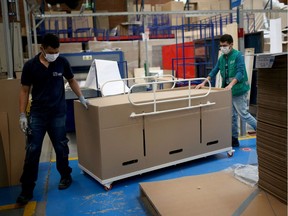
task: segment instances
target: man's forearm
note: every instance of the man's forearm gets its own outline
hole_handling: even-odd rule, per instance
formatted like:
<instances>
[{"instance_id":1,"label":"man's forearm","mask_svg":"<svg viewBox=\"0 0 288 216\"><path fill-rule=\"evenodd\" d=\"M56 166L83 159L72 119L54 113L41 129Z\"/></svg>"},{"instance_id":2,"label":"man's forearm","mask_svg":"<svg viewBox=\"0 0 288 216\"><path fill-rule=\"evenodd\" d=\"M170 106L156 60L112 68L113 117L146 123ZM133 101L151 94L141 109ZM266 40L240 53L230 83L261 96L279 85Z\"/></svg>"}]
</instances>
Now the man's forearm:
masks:
<instances>
[{"instance_id":1,"label":"man's forearm","mask_svg":"<svg viewBox=\"0 0 288 216\"><path fill-rule=\"evenodd\" d=\"M77 96L78 97L79 97L83 94L82 93L78 84L76 80L74 79L72 79L68 81L69 83L69 85L73 91Z\"/></svg>"},{"instance_id":2,"label":"man's forearm","mask_svg":"<svg viewBox=\"0 0 288 216\"><path fill-rule=\"evenodd\" d=\"M29 90L24 90L22 86L22 89L20 90L19 101L19 109L20 113L26 113L26 110L29 98Z\"/></svg>"}]
</instances>

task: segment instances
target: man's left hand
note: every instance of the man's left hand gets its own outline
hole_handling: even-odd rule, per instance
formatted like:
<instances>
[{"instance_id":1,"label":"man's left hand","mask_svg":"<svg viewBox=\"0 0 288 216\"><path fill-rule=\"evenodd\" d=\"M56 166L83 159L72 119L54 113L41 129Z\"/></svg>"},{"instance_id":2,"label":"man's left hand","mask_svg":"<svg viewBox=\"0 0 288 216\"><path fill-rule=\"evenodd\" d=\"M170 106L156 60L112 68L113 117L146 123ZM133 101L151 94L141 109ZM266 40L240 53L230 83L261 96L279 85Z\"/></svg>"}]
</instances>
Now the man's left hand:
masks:
<instances>
[{"instance_id":1,"label":"man's left hand","mask_svg":"<svg viewBox=\"0 0 288 216\"><path fill-rule=\"evenodd\" d=\"M233 86L229 85L225 87L225 89L230 90L231 90Z\"/></svg>"},{"instance_id":2,"label":"man's left hand","mask_svg":"<svg viewBox=\"0 0 288 216\"><path fill-rule=\"evenodd\" d=\"M90 105L89 101L86 99L85 98L82 94L79 98L80 101L83 106L87 109L88 109L88 105Z\"/></svg>"}]
</instances>

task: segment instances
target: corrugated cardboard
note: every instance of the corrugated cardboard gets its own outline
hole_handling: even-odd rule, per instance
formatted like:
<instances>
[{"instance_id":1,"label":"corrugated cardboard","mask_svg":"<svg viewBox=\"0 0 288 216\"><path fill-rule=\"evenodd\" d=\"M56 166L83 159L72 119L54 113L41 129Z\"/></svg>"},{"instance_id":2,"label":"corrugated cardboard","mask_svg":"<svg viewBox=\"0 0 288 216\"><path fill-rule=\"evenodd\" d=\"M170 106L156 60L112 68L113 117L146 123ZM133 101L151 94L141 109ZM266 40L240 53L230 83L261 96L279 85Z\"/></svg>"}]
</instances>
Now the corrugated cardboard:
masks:
<instances>
[{"instance_id":1,"label":"corrugated cardboard","mask_svg":"<svg viewBox=\"0 0 288 216\"><path fill-rule=\"evenodd\" d=\"M88 110L84 109L78 101L74 101L74 112L75 116L79 164L94 175L103 180L123 175L183 159L202 154L231 147L231 92L226 90L215 90L212 90L207 98L199 98L191 101L192 105L204 104L208 101L217 103L210 107L198 108L155 115L131 118L130 116L133 112L137 113L150 112L154 109L152 105L136 106L129 103L127 95L122 95L90 99L91 104ZM157 92L157 100L181 98L188 96L188 89L182 89L180 90L169 90ZM180 108L188 106L188 101L179 101L175 102L161 103L156 107L158 111L170 109ZM153 101L153 94L149 92L131 94L131 100L135 103ZM207 89L192 90L192 95L198 95L207 93ZM219 121L221 121L221 127L219 127Z\"/></svg>"},{"instance_id":2,"label":"corrugated cardboard","mask_svg":"<svg viewBox=\"0 0 288 216\"><path fill-rule=\"evenodd\" d=\"M169 1L171 2L169 2L162 4L162 11L182 11L184 10L184 6L183 2Z\"/></svg>"},{"instance_id":3,"label":"corrugated cardboard","mask_svg":"<svg viewBox=\"0 0 288 216\"><path fill-rule=\"evenodd\" d=\"M8 152L5 145L4 146L5 141L6 140L2 139L1 130L0 131L0 169L1 173L0 178L0 187L1 187L9 185L9 179L8 170L10 170L10 162L7 156L9 157ZM2 121L1 117L0 118Z\"/></svg>"},{"instance_id":4,"label":"corrugated cardboard","mask_svg":"<svg viewBox=\"0 0 288 216\"><path fill-rule=\"evenodd\" d=\"M78 34L74 32L78 29L85 28L91 28L89 29L93 28L93 18L92 16L79 16L77 17L72 17L72 22L74 37L89 37L91 36L91 32L87 30L86 32L80 33ZM93 12L89 10L85 10L84 12L83 10L83 14L92 14ZM80 15L80 11L71 11L71 14L78 14Z\"/></svg>"},{"instance_id":5,"label":"corrugated cardboard","mask_svg":"<svg viewBox=\"0 0 288 216\"><path fill-rule=\"evenodd\" d=\"M269 55L264 56L268 63L272 62L272 68L263 68L257 61L260 61L263 56L256 57L256 65L260 67L257 72L258 90L258 96L257 100L258 106L257 146L257 151L259 166L259 181L258 186L272 194L283 202L287 204L287 127L288 129L287 120L287 54L283 53L270 58Z\"/></svg>"},{"instance_id":6,"label":"corrugated cardboard","mask_svg":"<svg viewBox=\"0 0 288 216\"><path fill-rule=\"evenodd\" d=\"M272 215L287 216L287 206L256 187L248 186L234 178L233 174L221 172L203 175L186 177L164 181L140 183L140 188L141 198L144 202L146 208L150 211L152 215L159 215L172 216L177 215L181 216L200 215L226 216L237 215L253 216L259 215L268 216Z\"/></svg>"},{"instance_id":7,"label":"corrugated cardboard","mask_svg":"<svg viewBox=\"0 0 288 216\"><path fill-rule=\"evenodd\" d=\"M25 154L25 136L21 131L19 127L19 98L20 84L20 80L16 79L11 80L0 80L0 91L2 92L0 95L0 108L1 118L0 125L2 141L6 163L6 167L7 173L3 173L8 176L8 185L6 185L7 181L0 184L3 186L8 186L15 185L19 184L19 180L22 173L23 166Z\"/></svg>"},{"instance_id":8,"label":"corrugated cardboard","mask_svg":"<svg viewBox=\"0 0 288 216\"><path fill-rule=\"evenodd\" d=\"M184 6L183 2L182 2L171 1L164 4L162 4L161 10L164 11L184 11ZM182 15L171 15L169 16L170 20L170 25L175 26L175 25L179 25L183 24L182 21Z\"/></svg>"},{"instance_id":9,"label":"corrugated cardboard","mask_svg":"<svg viewBox=\"0 0 288 216\"><path fill-rule=\"evenodd\" d=\"M127 64L129 72L129 77L133 77L134 68L138 68L139 66L139 42L138 40L136 41L118 41L112 42L114 41L109 42L91 41L88 42L90 50L93 51L103 51L104 49L108 49L112 50L119 49L124 52L125 59L127 62Z\"/></svg>"},{"instance_id":10,"label":"corrugated cardboard","mask_svg":"<svg viewBox=\"0 0 288 216\"><path fill-rule=\"evenodd\" d=\"M247 216L258 215L265 216L276 215L283 216L287 215L287 206L279 201L279 200L264 191L261 190L255 198L251 201L249 205L246 209L241 215L242 216Z\"/></svg>"}]
</instances>

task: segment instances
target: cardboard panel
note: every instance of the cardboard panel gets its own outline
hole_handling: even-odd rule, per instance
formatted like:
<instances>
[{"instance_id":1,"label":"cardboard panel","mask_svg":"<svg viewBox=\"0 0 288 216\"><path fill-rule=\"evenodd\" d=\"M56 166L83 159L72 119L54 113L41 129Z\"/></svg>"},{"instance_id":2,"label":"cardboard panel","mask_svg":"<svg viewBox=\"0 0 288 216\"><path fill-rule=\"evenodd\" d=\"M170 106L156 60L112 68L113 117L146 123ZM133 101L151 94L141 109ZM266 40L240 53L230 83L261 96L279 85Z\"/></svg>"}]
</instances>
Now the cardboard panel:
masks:
<instances>
[{"instance_id":1,"label":"cardboard panel","mask_svg":"<svg viewBox=\"0 0 288 216\"><path fill-rule=\"evenodd\" d=\"M287 215L287 206L279 201L279 200L269 194L264 192L265 191L260 191L258 195L253 199L249 205L241 215L244 216L258 215L265 216L276 215L283 216Z\"/></svg>"},{"instance_id":2,"label":"cardboard panel","mask_svg":"<svg viewBox=\"0 0 288 216\"><path fill-rule=\"evenodd\" d=\"M230 34L233 38L233 48L238 49L236 50L240 50L238 48L238 25L235 21L235 23L229 24L227 24L225 34Z\"/></svg>"},{"instance_id":3,"label":"cardboard panel","mask_svg":"<svg viewBox=\"0 0 288 216\"><path fill-rule=\"evenodd\" d=\"M206 150L208 149L212 151L212 150L216 150L220 148L223 148L231 146L232 128L231 127L232 118L231 107L225 107L221 109L209 110L204 109L206 108L202 108L201 117L202 121L201 136L201 144L205 146Z\"/></svg>"},{"instance_id":4,"label":"cardboard panel","mask_svg":"<svg viewBox=\"0 0 288 216\"><path fill-rule=\"evenodd\" d=\"M80 102L74 100L74 110L76 131L77 147L78 159L79 163L91 172L98 176L101 176L101 148L99 144L100 140L99 118L97 112L99 108L90 105L87 111Z\"/></svg>"},{"instance_id":5,"label":"cardboard panel","mask_svg":"<svg viewBox=\"0 0 288 216\"><path fill-rule=\"evenodd\" d=\"M7 123L5 127L5 116L3 122L1 121L2 126L1 132L2 130L6 131L2 134L5 138L5 143L9 143L8 147L7 149L7 144L3 144L5 145L6 156L9 148L8 153L7 160L9 157L10 170L6 170L10 173L9 182L9 186L19 184L19 180L22 173L23 166L25 154L25 137L19 127L19 98L20 84L20 80L16 79L10 80L0 80L0 91L4 94L0 94L0 113L7 113L6 123ZM7 130L9 135L9 137L7 137ZM8 130L7 129L8 124Z\"/></svg>"},{"instance_id":6,"label":"cardboard panel","mask_svg":"<svg viewBox=\"0 0 288 216\"><path fill-rule=\"evenodd\" d=\"M5 112L0 112L0 130L2 143L3 145L4 157L6 161L7 167L8 165L8 170L10 170L10 151L9 142L10 144L9 133L8 116L9 115Z\"/></svg>"},{"instance_id":7,"label":"cardboard panel","mask_svg":"<svg viewBox=\"0 0 288 216\"><path fill-rule=\"evenodd\" d=\"M287 216L287 206L274 197L260 189L246 185L234 178L232 174L221 172L188 177L186 177L165 181L141 183L140 186L141 200L144 201L146 209L153 215L180 215L239 215L248 216L255 215L268 216L272 215ZM223 182L225 182L225 189L223 189Z\"/></svg>"},{"instance_id":8,"label":"cardboard panel","mask_svg":"<svg viewBox=\"0 0 288 216\"><path fill-rule=\"evenodd\" d=\"M144 169L144 157L145 152L143 134L143 127L142 122L137 124L119 127L108 129L101 130L100 141L99 145L101 146L101 154L102 174L101 178L104 179L113 177Z\"/></svg>"},{"instance_id":9,"label":"cardboard panel","mask_svg":"<svg viewBox=\"0 0 288 216\"><path fill-rule=\"evenodd\" d=\"M147 164L153 166L197 155L203 152L199 144L200 140L200 108L189 110L157 115L152 116L148 116L144 118L145 131L145 138L147 157Z\"/></svg>"},{"instance_id":10,"label":"cardboard panel","mask_svg":"<svg viewBox=\"0 0 288 216\"><path fill-rule=\"evenodd\" d=\"M227 173L223 173L222 172L196 176L186 177L170 180L154 182L142 183L140 184L141 198L146 198L149 202L149 207L153 208L157 215L173 216L176 215L180 216L193 215L233 215L239 206L255 189L238 181L231 175ZM225 187L223 186L223 182L225 182Z\"/></svg>"},{"instance_id":11,"label":"cardboard panel","mask_svg":"<svg viewBox=\"0 0 288 216\"><path fill-rule=\"evenodd\" d=\"M5 155L4 148L3 148L4 146L1 134L1 130L0 132L0 173L1 171L0 180L0 187L3 187L9 185L9 179L8 181L9 175L8 176L7 164L8 166L7 161Z\"/></svg>"}]
</instances>

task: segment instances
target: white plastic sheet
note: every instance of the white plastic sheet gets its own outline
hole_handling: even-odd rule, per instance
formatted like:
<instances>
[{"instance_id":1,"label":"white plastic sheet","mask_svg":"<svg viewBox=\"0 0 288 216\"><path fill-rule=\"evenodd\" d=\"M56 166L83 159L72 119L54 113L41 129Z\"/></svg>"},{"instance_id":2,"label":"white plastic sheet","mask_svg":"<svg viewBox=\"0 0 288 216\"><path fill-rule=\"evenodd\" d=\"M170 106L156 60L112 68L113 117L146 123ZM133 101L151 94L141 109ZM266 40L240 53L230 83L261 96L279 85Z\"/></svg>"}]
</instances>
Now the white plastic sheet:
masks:
<instances>
[{"instance_id":1,"label":"white plastic sheet","mask_svg":"<svg viewBox=\"0 0 288 216\"><path fill-rule=\"evenodd\" d=\"M127 86L124 81L121 80L120 72L119 69L117 61L99 60L95 59L91 64L87 78L86 77L85 87L95 89L97 90L102 89L101 93L104 96L122 94L126 92L128 92L129 88ZM114 80L119 80L116 82L110 82L106 84L105 83L109 81L113 81ZM104 83L106 85L103 87Z\"/></svg>"},{"instance_id":2,"label":"white plastic sheet","mask_svg":"<svg viewBox=\"0 0 288 216\"><path fill-rule=\"evenodd\" d=\"M246 164L247 165L241 164L236 164L231 167L225 170L228 172L232 172L235 178L244 183L253 187L254 186L258 183L259 178L258 171L258 165L254 165Z\"/></svg>"}]
</instances>

